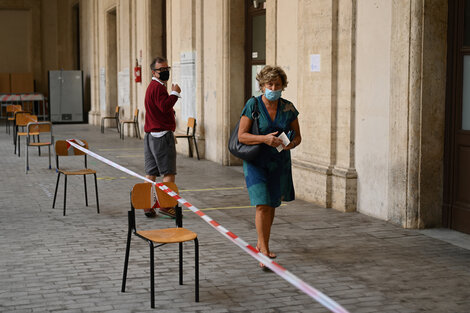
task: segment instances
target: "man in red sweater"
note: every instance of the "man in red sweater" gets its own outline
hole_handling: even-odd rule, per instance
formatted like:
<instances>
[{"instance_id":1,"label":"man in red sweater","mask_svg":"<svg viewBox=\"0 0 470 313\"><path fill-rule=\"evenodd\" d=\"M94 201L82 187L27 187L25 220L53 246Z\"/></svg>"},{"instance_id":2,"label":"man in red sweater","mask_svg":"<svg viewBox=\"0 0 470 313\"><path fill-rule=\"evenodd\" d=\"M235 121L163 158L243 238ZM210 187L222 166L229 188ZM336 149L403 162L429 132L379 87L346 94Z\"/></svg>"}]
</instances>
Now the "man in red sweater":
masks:
<instances>
[{"instance_id":1,"label":"man in red sweater","mask_svg":"<svg viewBox=\"0 0 470 313\"><path fill-rule=\"evenodd\" d=\"M176 126L174 106L180 96L181 88L176 84L172 84L171 93L168 94L166 83L169 78L170 68L166 59L161 57L157 57L153 61L150 66L152 73L152 80L147 89L145 97L145 108L146 112L144 129L145 133L144 141L145 167L146 177L154 181L157 176L163 175L163 182L174 182L176 173L176 153L174 133ZM176 213L174 208L160 208L159 213L175 218ZM155 217L156 213L154 209L145 210L146 217Z\"/></svg>"}]
</instances>

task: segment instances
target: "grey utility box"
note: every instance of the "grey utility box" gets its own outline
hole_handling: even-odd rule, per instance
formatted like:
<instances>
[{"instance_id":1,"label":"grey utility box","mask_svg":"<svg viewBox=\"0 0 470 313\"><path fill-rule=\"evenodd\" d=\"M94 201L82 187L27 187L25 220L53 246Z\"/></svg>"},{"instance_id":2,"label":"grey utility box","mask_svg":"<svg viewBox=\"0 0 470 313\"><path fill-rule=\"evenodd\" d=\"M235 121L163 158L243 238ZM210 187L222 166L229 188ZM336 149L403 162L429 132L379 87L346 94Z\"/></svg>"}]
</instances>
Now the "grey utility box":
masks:
<instances>
[{"instance_id":1,"label":"grey utility box","mask_svg":"<svg viewBox=\"0 0 470 313\"><path fill-rule=\"evenodd\" d=\"M50 113L51 122L62 122L66 123L79 122L84 122L83 90L82 88L83 76L82 71L74 70L60 70L58 71L49 71L49 102L51 114Z\"/></svg>"}]
</instances>

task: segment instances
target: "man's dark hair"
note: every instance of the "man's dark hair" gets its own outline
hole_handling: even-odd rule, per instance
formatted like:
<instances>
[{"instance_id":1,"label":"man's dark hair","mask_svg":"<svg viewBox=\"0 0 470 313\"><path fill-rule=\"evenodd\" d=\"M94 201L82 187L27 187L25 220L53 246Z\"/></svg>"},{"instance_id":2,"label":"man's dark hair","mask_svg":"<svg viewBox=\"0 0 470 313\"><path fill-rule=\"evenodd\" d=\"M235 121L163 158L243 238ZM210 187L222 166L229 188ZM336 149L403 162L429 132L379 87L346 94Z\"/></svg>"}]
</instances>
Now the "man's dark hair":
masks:
<instances>
[{"instance_id":1,"label":"man's dark hair","mask_svg":"<svg viewBox=\"0 0 470 313\"><path fill-rule=\"evenodd\" d=\"M158 63L162 63L167 62L167 59L162 57L156 57L152 62L150 66L151 71L154 71L155 69L155 65Z\"/></svg>"}]
</instances>

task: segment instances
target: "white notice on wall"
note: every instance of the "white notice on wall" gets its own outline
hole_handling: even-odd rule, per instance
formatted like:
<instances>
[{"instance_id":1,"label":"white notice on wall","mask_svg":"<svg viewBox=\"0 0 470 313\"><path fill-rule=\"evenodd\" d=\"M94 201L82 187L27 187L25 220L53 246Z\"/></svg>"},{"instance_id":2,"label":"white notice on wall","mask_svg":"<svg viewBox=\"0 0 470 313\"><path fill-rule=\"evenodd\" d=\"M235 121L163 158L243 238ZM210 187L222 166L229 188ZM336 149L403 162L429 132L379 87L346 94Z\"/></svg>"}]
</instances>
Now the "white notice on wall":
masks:
<instances>
[{"instance_id":1,"label":"white notice on wall","mask_svg":"<svg viewBox=\"0 0 470 313\"><path fill-rule=\"evenodd\" d=\"M320 67L321 61L320 54L311 54L310 57L310 71L313 72L320 72Z\"/></svg>"},{"instance_id":2,"label":"white notice on wall","mask_svg":"<svg viewBox=\"0 0 470 313\"><path fill-rule=\"evenodd\" d=\"M106 112L106 71L104 67L100 68L100 92L100 111L102 112Z\"/></svg>"},{"instance_id":3,"label":"white notice on wall","mask_svg":"<svg viewBox=\"0 0 470 313\"><path fill-rule=\"evenodd\" d=\"M118 72L118 105L124 108L129 108L130 106L130 72L129 68L124 68L122 72Z\"/></svg>"}]
</instances>

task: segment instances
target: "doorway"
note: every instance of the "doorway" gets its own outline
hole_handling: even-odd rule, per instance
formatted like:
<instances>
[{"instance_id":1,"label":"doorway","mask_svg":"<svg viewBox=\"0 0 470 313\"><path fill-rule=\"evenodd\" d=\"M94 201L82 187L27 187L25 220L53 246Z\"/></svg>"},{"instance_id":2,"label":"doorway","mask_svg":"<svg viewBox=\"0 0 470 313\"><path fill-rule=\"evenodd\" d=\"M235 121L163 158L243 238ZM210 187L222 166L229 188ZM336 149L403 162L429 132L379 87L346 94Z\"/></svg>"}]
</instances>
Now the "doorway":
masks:
<instances>
[{"instance_id":1,"label":"doorway","mask_svg":"<svg viewBox=\"0 0 470 313\"><path fill-rule=\"evenodd\" d=\"M470 0L448 0L449 9L448 30L448 59L446 103L446 136L445 140L444 181L443 225L461 232L470 233Z\"/></svg>"},{"instance_id":2,"label":"doorway","mask_svg":"<svg viewBox=\"0 0 470 313\"><path fill-rule=\"evenodd\" d=\"M79 3L78 3L72 7L72 42L73 64L73 69L76 70L80 70L81 68L80 51L80 14Z\"/></svg>"},{"instance_id":3,"label":"doorway","mask_svg":"<svg viewBox=\"0 0 470 313\"><path fill-rule=\"evenodd\" d=\"M106 105L105 112L101 112L101 114L108 115L114 114L114 112L118 102L117 95L118 90L117 85L118 70L117 41L117 15L116 8L115 8L107 12L106 17L106 39L107 37L106 48L107 52L106 53L107 57L106 62Z\"/></svg>"},{"instance_id":4,"label":"doorway","mask_svg":"<svg viewBox=\"0 0 470 313\"><path fill-rule=\"evenodd\" d=\"M154 0L150 2L151 21L150 24L150 60L152 60L158 56L167 58L166 39L166 0ZM147 63L150 64L150 62Z\"/></svg>"},{"instance_id":5,"label":"doorway","mask_svg":"<svg viewBox=\"0 0 470 313\"><path fill-rule=\"evenodd\" d=\"M259 86L256 77L257 73L266 65L266 4L265 0L256 1L246 0L246 36L246 48L245 53L246 51L245 90L245 103L251 96L258 96L262 94L259 90Z\"/></svg>"}]
</instances>

